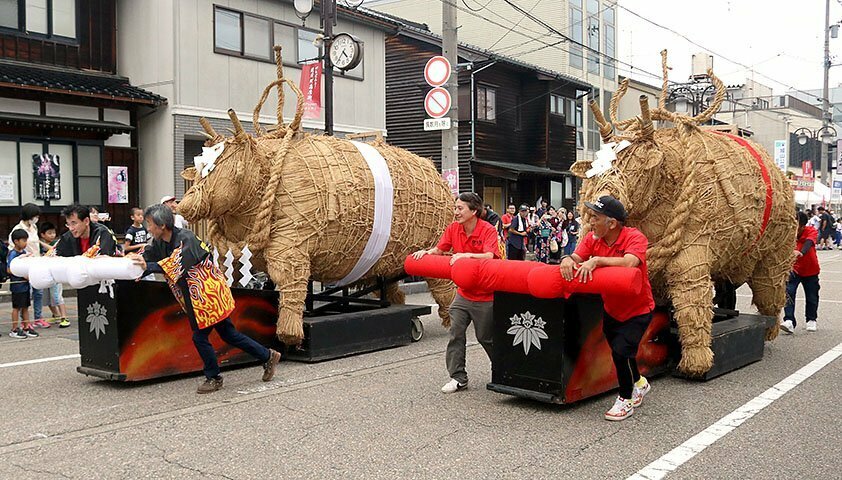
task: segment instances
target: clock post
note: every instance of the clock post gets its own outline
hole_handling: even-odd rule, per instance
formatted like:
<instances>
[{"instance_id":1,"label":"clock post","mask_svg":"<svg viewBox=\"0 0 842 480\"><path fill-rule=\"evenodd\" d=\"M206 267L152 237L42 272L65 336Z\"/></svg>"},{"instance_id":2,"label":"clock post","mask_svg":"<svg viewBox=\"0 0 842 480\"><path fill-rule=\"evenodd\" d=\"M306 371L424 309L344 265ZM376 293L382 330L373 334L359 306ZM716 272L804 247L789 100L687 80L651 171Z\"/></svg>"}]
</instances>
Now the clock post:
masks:
<instances>
[{"instance_id":1,"label":"clock post","mask_svg":"<svg viewBox=\"0 0 842 480\"><path fill-rule=\"evenodd\" d=\"M325 134L333 136L334 132L333 109L333 64L330 54L330 50L333 39L333 28L336 23L336 0L323 0L321 3L321 22L325 41L323 58L324 64L325 88Z\"/></svg>"}]
</instances>

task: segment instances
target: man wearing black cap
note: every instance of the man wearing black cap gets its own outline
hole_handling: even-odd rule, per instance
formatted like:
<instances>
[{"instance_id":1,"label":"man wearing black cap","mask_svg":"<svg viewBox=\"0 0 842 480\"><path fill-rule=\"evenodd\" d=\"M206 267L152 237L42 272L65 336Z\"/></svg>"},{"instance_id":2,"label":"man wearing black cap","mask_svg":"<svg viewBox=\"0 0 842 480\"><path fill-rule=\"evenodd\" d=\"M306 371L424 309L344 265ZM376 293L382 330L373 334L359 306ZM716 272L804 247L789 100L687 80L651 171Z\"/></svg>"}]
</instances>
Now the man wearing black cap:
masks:
<instances>
[{"instance_id":1,"label":"man wearing black cap","mask_svg":"<svg viewBox=\"0 0 842 480\"><path fill-rule=\"evenodd\" d=\"M561 274L568 281L578 278L582 283L592 279L592 272L598 267L611 266L639 268L643 276L644 288L640 296L633 298L604 298L603 330L611 350L618 377L619 395L611 409L605 413L606 420L619 421L633 415L635 407L639 407L651 387L646 379L640 375L635 359L640 341L652 318L654 303L646 265L646 251L648 247L648 240L638 229L624 226L627 215L622 202L606 194L593 203L585 202L590 211L589 219L590 230L571 255L563 258L560 265Z\"/></svg>"}]
</instances>

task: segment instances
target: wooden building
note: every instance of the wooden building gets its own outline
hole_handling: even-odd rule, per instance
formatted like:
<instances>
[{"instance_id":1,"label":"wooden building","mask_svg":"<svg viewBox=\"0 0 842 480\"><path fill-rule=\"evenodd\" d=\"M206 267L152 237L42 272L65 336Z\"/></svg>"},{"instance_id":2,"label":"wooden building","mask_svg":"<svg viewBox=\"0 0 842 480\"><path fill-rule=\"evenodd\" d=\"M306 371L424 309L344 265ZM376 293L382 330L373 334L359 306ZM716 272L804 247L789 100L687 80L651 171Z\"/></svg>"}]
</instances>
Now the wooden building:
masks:
<instances>
[{"instance_id":1,"label":"wooden building","mask_svg":"<svg viewBox=\"0 0 842 480\"><path fill-rule=\"evenodd\" d=\"M458 112L452 112L447 116L458 123L459 135L459 191L476 191L500 213L508 203L534 205L539 196L570 208L575 204L578 185L569 170L576 159L577 149L583 146L582 112L583 98L591 89L589 85L573 77L550 71L468 45L460 44L457 72L459 89ZM431 88L424 80L423 72L425 64L432 56L441 54L441 38L425 29L423 25L407 22L386 41L386 121L388 142L434 160L439 170L441 159L441 131L424 131L423 124L427 117L423 104L425 95Z\"/></svg>"},{"instance_id":2,"label":"wooden building","mask_svg":"<svg viewBox=\"0 0 842 480\"><path fill-rule=\"evenodd\" d=\"M137 134L138 118L166 103L165 98L131 85L128 79L117 75L117 33L116 0L51 0L43 2L15 0L2 3L0 10L0 238L6 238L10 228L18 222L21 205L31 202L42 207L41 221L50 221L64 231L64 219L59 216L62 208L74 202L95 206L112 216L109 225L119 234L129 225L129 209L139 205L138 179L142 166L138 165ZM52 175L46 181L36 162L53 163ZM127 188L118 189L122 198L109 197L109 185L116 187L119 181L126 183ZM109 181L109 167L124 167L121 174L116 168L110 170L115 178Z\"/></svg>"}]
</instances>

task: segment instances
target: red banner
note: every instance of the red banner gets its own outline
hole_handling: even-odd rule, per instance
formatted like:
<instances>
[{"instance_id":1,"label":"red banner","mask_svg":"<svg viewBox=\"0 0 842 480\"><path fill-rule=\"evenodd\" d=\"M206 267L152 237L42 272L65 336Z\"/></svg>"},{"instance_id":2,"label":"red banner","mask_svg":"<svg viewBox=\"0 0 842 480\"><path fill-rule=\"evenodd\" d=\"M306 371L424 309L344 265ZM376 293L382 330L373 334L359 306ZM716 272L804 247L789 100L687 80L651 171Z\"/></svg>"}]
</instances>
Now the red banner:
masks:
<instances>
[{"instance_id":1,"label":"red banner","mask_svg":"<svg viewBox=\"0 0 842 480\"><path fill-rule=\"evenodd\" d=\"M806 177L814 177L814 174L812 161L802 161L802 175Z\"/></svg>"},{"instance_id":2,"label":"red banner","mask_svg":"<svg viewBox=\"0 0 842 480\"><path fill-rule=\"evenodd\" d=\"M299 86L304 95L304 111L303 118L308 119L319 118L321 111L321 88L322 66L321 62L315 62L302 65L302 69Z\"/></svg>"}]
</instances>

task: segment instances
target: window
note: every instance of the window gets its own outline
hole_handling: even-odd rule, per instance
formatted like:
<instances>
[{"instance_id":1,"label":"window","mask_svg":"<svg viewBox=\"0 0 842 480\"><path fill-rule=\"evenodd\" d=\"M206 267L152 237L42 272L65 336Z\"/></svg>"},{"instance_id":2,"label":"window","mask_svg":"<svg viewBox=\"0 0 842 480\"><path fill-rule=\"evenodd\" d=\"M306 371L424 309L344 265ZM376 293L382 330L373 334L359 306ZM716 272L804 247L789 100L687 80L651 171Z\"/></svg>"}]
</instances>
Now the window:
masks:
<instances>
[{"instance_id":1,"label":"window","mask_svg":"<svg viewBox=\"0 0 842 480\"><path fill-rule=\"evenodd\" d=\"M229 51L237 53L241 52L242 39L240 25L241 13L216 8L215 13L215 46L217 49Z\"/></svg>"},{"instance_id":2,"label":"window","mask_svg":"<svg viewBox=\"0 0 842 480\"><path fill-rule=\"evenodd\" d=\"M592 112L589 112L588 119L588 150L595 151L599 150L600 142L599 127ZM600 93L599 89L595 89L591 95L591 98L595 99L598 106L600 103Z\"/></svg>"},{"instance_id":3,"label":"window","mask_svg":"<svg viewBox=\"0 0 842 480\"><path fill-rule=\"evenodd\" d=\"M273 59L272 44L272 29L269 19L226 9L215 7L214 22L215 39L214 43L216 52L270 61Z\"/></svg>"},{"instance_id":4,"label":"window","mask_svg":"<svg viewBox=\"0 0 842 480\"><path fill-rule=\"evenodd\" d=\"M301 29L298 29L297 39L298 49L298 63L310 62L317 59L321 56L320 49L313 44L318 34L314 32Z\"/></svg>"},{"instance_id":5,"label":"window","mask_svg":"<svg viewBox=\"0 0 842 480\"><path fill-rule=\"evenodd\" d=\"M496 121L496 91L492 88L481 86L477 87L477 119L480 120L490 121L492 122Z\"/></svg>"},{"instance_id":6,"label":"window","mask_svg":"<svg viewBox=\"0 0 842 480\"><path fill-rule=\"evenodd\" d=\"M269 20L248 15L243 15L244 32L243 36L244 44L243 52L245 56L264 59L268 60L272 60L272 45L271 43L272 35L270 31L270 24Z\"/></svg>"},{"instance_id":7,"label":"window","mask_svg":"<svg viewBox=\"0 0 842 480\"><path fill-rule=\"evenodd\" d=\"M591 73L599 74L599 68L600 58L598 52L600 51L599 44L600 33L599 18L599 2L596 0L587 0L587 38L588 36L587 45L589 47L588 54L588 72Z\"/></svg>"},{"instance_id":8,"label":"window","mask_svg":"<svg viewBox=\"0 0 842 480\"><path fill-rule=\"evenodd\" d=\"M569 126L576 126L576 100L569 98L564 98L564 110L565 124Z\"/></svg>"},{"instance_id":9,"label":"window","mask_svg":"<svg viewBox=\"0 0 842 480\"><path fill-rule=\"evenodd\" d=\"M581 6L581 0L570 0L570 13L569 17L570 29L569 33L571 37L572 41L569 48L569 63L572 68L583 69L583 49L581 45L583 41L583 16Z\"/></svg>"},{"instance_id":10,"label":"window","mask_svg":"<svg viewBox=\"0 0 842 480\"><path fill-rule=\"evenodd\" d=\"M584 147L583 118L583 112L582 99L580 98L576 100L575 109L575 115L576 137L577 149L583 149Z\"/></svg>"},{"instance_id":11,"label":"window","mask_svg":"<svg viewBox=\"0 0 842 480\"><path fill-rule=\"evenodd\" d=\"M605 54L603 71L604 77L615 81L616 75L615 61L616 55L616 41L615 16L613 8L607 8L603 14L605 34L604 43L604 50Z\"/></svg>"},{"instance_id":12,"label":"window","mask_svg":"<svg viewBox=\"0 0 842 480\"><path fill-rule=\"evenodd\" d=\"M0 0L0 27L18 30L24 33L33 34L50 37L59 37L75 39L77 32L77 4L76 0Z\"/></svg>"},{"instance_id":13,"label":"window","mask_svg":"<svg viewBox=\"0 0 842 480\"><path fill-rule=\"evenodd\" d=\"M80 145L77 149L78 183L78 200L80 204L87 205L98 205L102 203L102 169L101 149L97 146L84 146Z\"/></svg>"},{"instance_id":14,"label":"window","mask_svg":"<svg viewBox=\"0 0 842 480\"><path fill-rule=\"evenodd\" d=\"M558 95L552 94L550 96L550 113L554 115L565 116L564 105L564 98Z\"/></svg>"}]
</instances>

